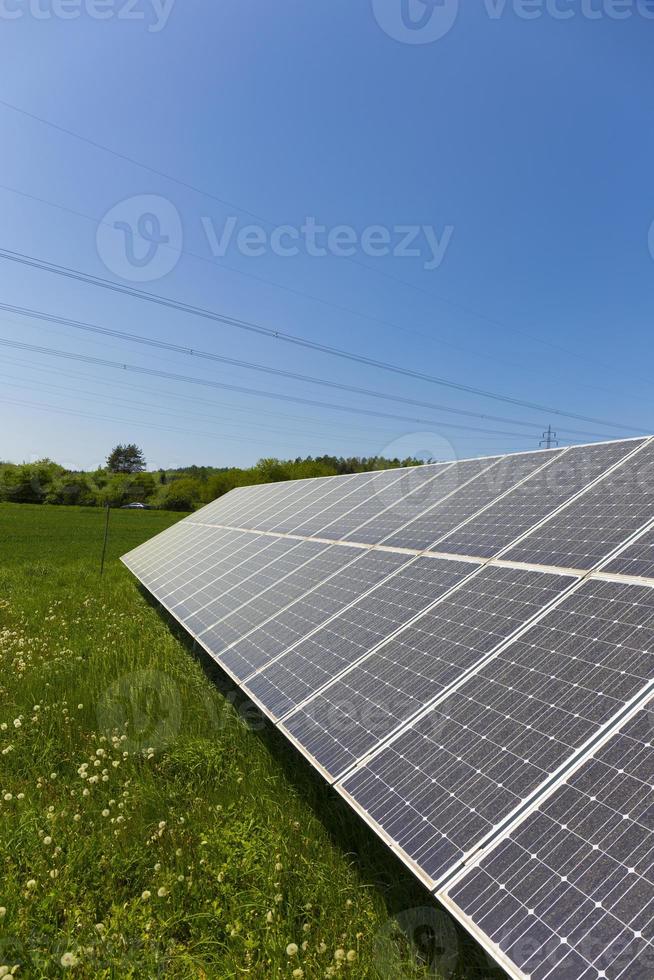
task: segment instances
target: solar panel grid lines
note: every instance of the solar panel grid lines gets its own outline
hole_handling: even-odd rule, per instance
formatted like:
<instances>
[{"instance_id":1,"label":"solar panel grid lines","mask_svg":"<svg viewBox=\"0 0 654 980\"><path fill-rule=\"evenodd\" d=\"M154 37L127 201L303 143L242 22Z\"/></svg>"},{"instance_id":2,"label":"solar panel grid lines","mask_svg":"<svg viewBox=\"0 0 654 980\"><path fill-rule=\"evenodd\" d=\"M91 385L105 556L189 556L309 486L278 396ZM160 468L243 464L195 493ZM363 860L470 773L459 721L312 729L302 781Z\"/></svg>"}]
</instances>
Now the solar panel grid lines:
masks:
<instances>
[{"instance_id":1,"label":"solar panel grid lines","mask_svg":"<svg viewBox=\"0 0 654 980\"><path fill-rule=\"evenodd\" d=\"M654 580L654 520L653 520L614 552L599 566L599 571L608 574L617 574L639 580Z\"/></svg>"},{"instance_id":2,"label":"solar panel grid lines","mask_svg":"<svg viewBox=\"0 0 654 980\"><path fill-rule=\"evenodd\" d=\"M512 563L500 563L493 560L481 565L471 578L476 579L481 573L494 568L507 568L522 572L532 572L536 575L559 578L567 582L566 586L555 596L505 638L486 653L459 677L450 684L447 689L431 700L408 722L400 726L372 750L364 755L352 769L348 769L347 774L365 765L389 744L401 735L403 731L416 721L420 720L451 693L456 691L483 667L515 642L519 640L543 619L548 613L565 599L583 583L583 577L560 572L556 569L545 570L539 566L533 567L518 566ZM445 603L453 596L449 593L430 608L426 610L403 628L402 632L407 632L423 618L429 616L441 603ZM452 593L471 584L467 579L458 586L453 589ZM347 778L344 773L341 778Z\"/></svg>"},{"instance_id":3,"label":"solar panel grid lines","mask_svg":"<svg viewBox=\"0 0 654 980\"><path fill-rule=\"evenodd\" d=\"M446 563L419 557L400 566L390 575L313 629L272 661L246 679L245 685L250 695L262 701L279 720L309 699L354 662L359 662L390 635L398 631L407 620L432 603L436 597L448 591L479 566L471 563L452 562Z\"/></svg>"},{"instance_id":4,"label":"solar panel grid lines","mask_svg":"<svg viewBox=\"0 0 654 980\"><path fill-rule=\"evenodd\" d=\"M212 607L226 598L232 590L245 588L253 578L258 583L265 580L265 589L277 581L282 582L285 577L326 551L331 546L318 542L287 539L283 537L261 536L261 545L259 549L256 535L253 540L257 549L246 557L233 571L240 574L227 591L222 589L223 573L218 576L218 582L213 579L188 597L190 601L198 602L197 612L205 614L203 618L210 617ZM219 620L215 619L207 621L207 626L213 625ZM215 588L216 584L221 586L220 592Z\"/></svg>"},{"instance_id":5,"label":"solar panel grid lines","mask_svg":"<svg viewBox=\"0 0 654 980\"><path fill-rule=\"evenodd\" d=\"M294 542L281 538L271 538L265 546L232 569L196 589L192 594L176 604L175 608L185 615L192 629L197 635L218 622L228 613L270 586L278 575L281 582L287 574L306 563L306 552L315 558L328 546L307 542ZM301 550L301 560L296 559L296 553Z\"/></svg>"},{"instance_id":6,"label":"solar panel grid lines","mask_svg":"<svg viewBox=\"0 0 654 980\"><path fill-rule=\"evenodd\" d=\"M170 584L175 586L164 593L167 599L174 607L183 606L187 614L199 610L205 605L209 591L219 589L224 591L244 579L241 569L247 563L248 574L255 572L280 555L291 551L294 543L277 544L273 550L274 539L244 534L243 539L233 543L228 555L224 556L218 561L219 556L210 555L199 558L183 577L177 577Z\"/></svg>"},{"instance_id":7,"label":"solar panel grid lines","mask_svg":"<svg viewBox=\"0 0 654 980\"><path fill-rule=\"evenodd\" d=\"M440 500L435 501L381 540L385 543L395 543L402 541L420 550L432 550L439 540L456 529L483 509L483 503L490 504L521 483L530 475L548 465L558 455L567 451L558 449L516 454L494 458L491 465L482 468ZM511 479L511 471L515 472L517 478Z\"/></svg>"},{"instance_id":8,"label":"solar panel grid lines","mask_svg":"<svg viewBox=\"0 0 654 980\"><path fill-rule=\"evenodd\" d=\"M234 523L244 526L251 522L254 516L271 506L271 501L281 490L281 485L260 484L247 488L236 488L203 507L201 511L205 523ZM291 490L293 494L298 493L301 488L299 484ZM194 513L189 516L189 521L194 522L198 514Z\"/></svg>"},{"instance_id":9,"label":"solar panel grid lines","mask_svg":"<svg viewBox=\"0 0 654 980\"><path fill-rule=\"evenodd\" d=\"M309 606L308 613L312 610L311 603L315 601L319 620L315 625L315 630L354 603L362 596L374 590L381 581L385 581L407 564L407 556L371 549L364 549L348 564L335 570L308 592L284 606L263 622L244 634L224 649L222 656L245 682L295 647L295 643L286 643L277 654L256 655L260 647L252 641L255 637L267 638L270 626L282 619L282 631L287 631L290 613L298 615ZM309 626L298 636L297 642L306 638L314 630ZM236 670L236 659L242 668L249 664L250 669ZM333 612L323 613L323 609L333 606Z\"/></svg>"},{"instance_id":10,"label":"solar panel grid lines","mask_svg":"<svg viewBox=\"0 0 654 980\"><path fill-rule=\"evenodd\" d=\"M466 876L470 870L481 863L501 845L502 841L525 823L527 819L541 807L584 766L600 752L628 725L645 710L651 716L652 732L652 741L654 745L654 680L629 701L623 709L615 714L597 735L593 736L559 771L546 782L526 805L518 810L510 819L503 822L497 833L493 834L482 846L478 847L452 875L437 893L440 897L453 890Z\"/></svg>"},{"instance_id":11,"label":"solar panel grid lines","mask_svg":"<svg viewBox=\"0 0 654 980\"><path fill-rule=\"evenodd\" d=\"M528 456L547 455L547 459L532 470L524 473L517 479L507 485L504 490L464 516L461 514L462 519L456 524L450 527L443 533L439 533L437 538L431 541L427 549L431 551L436 551L440 541L450 534L454 534L462 528L469 522L480 516L496 503L500 502L509 494L520 487L529 479L536 476L567 452L569 447L553 450L542 450L538 453L528 454L521 454L506 458L501 465L517 459L521 456ZM454 501L455 507L459 502L455 496ZM482 502L477 494L477 502ZM496 474L490 473L491 477Z\"/></svg>"},{"instance_id":12,"label":"solar panel grid lines","mask_svg":"<svg viewBox=\"0 0 654 980\"><path fill-rule=\"evenodd\" d=\"M140 547L122 557L123 563L131 570L138 575L141 569L145 569L149 567L155 559L156 555L166 548L170 542L180 539L187 532L177 524L160 534L153 540L150 548Z\"/></svg>"},{"instance_id":13,"label":"solar panel grid lines","mask_svg":"<svg viewBox=\"0 0 654 980\"><path fill-rule=\"evenodd\" d=\"M204 636L220 657L230 644L244 633L256 628L278 611L280 607L291 604L295 599L302 598L318 583L334 569L344 566L342 550L333 545L310 570L302 569L301 573L288 576L282 589L267 589L240 606L225 617ZM251 669L250 660L244 662L238 671L235 665L242 662L238 650L231 650L226 656L230 661L234 673L248 673Z\"/></svg>"},{"instance_id":14,"label":"solar panel grid lines","mask_svg":"<svg viewBox=\"0 0 654 980\"><path fill-rule=\"evenodd\" d=\"M465 681L504 647L527 630L534 620L576 584L578 578L485 565L463 580L367 654L320 689L283 720L282 729L302 742L322 768L330 774L330 781L346 779L354 769L366 763L389 742Z\"/></svg>"},{"instance_id":15,"label":"solar panel grid lines","mask_svg":"<svg viewBox=\"0 0 654 980\"><path fill-rule=\"evenodd\" d=\"M576 496L501 554L509 559L592 570L654 518L654 441L646 440L623 459L587 486Z\"/></svg>"},{"instance_id":16,"label":"solar panel grid lines","mask_svg":"<svg viewBox=\"0 0 654 980\"><path fill-rule=\"evenodd\" d=\"M205 552L210 553L214 544L219 547L221 542L233 540L244 534L240 531L210 527L207 532L190 525L183 529L183 533L166 543L162 541L162 547L153 554L152 559L147 566L141 565L141 572L146 574L152 582L169 575L169 569L174 569L173 574L178 574L187 562L192 562L195 557Z\"/></svg>"},{"instance_id":17,"label":"solar panel grid lines","mask_svg":"<svg viewBox=\"0 0 654 980\"><path fill-rule=\"evenodd\" d=\"M283 508L290 506L298 506L298 502L316 490L315 484L320 484L318 479L306 481L292 481L288 483L267 484L261 485L261 490L254 500L250 500L235 510L230 510L227 522L223 517L221 512L204 516L206 508L202 511L203 517L211 522L218 521L255 529L268 529L270 517L278 511L280 502ZM325 483L322 489L323 493L327 492L327 487Z\"/></svg>"},{"instance_id":18,"label":"solar panel grid lines","mask_svg":"<svg viewBox=\"0 0 654 980\"><path fill-rule=\"evenodd\" d=\"M305 493L299 503L292 501L282 507L267 524L269 530L280 532L291 532L296 531L306 537L314 535L304 533L301 529L305 523L328 510L335 502L344 509L348 509L350 499L359 493L373 481L377 473L369 472L358 474L353 474L330 478L324 481L316 480L316 485Z\"/></svg>"},{"instance_id":19,"label":"solar panel grid lines","mask_svg":"<svg viewBox=\"0 0 654 980\"><path fill-rule=\"evenodd\" d=\"M519 485L459 528L439 540L437 546L439 552L482 557L505 557L510 549L609 471L646 441L642 439L595 444L581 447L570 447L550 465L534 473Z\"/></svg>"},{"instance_id":20,"label":"solar panel grid lines","mask_svg":"<svg viewBox=\"0 0 654 980\"><path fill-rule=\"evenodd\" d=\"M381 823L411 860L418 863L436 884L539 792L539 788L590 743L617 712L648 687L654 674L654 653L640 652L639 645L650 643L654 652L654 590L643 586L619 586L594 580L589 593L587 579L556 603L537 624L471 676L468 682L402 731L367 763L336 785L343 796L355 798L368 813L371 827ZM534 639L545 645L557 631L560 635L549 659L534 665ZM596 649L597 664L569 652L583 649L582 625L587 629L586 646ZM576 613L575 630L564 632L559 624ZM638 645L628 652L625 637ZM603 630L603 639L592 637L597 629Z\"/></svg>"},{"instance_id":21,"label":"solar panel grid lines","mask_svg":"<svg viewBox=\"0 0 654 980\"><path fill-rule=\"evenodd\" d=\"M286 530L309 536L320 536L323 531L335 522L343 520L363 503L368 502L382 492L390 493L396 483L403 487L406 477L405 470L394 470L376 471L360 476L346 494L336 495L328 500L328 506L319 506L304 512L300 521L289 519L283 525ZM341 535L325 535L333 539Z\"/></svg>"},{"instance_id":22,"label":"solar panel grid lines","mask_svg":"<svg viewBox=\"0 0 654 980\"><path fill-rule=\"evenodd\" d=\"M199 565L199 560L204 550L199 547L209 536L214 537L226 534L243 536L243 546L252 544L257 548L263 549L269 545L269 540L259 536L253 536L236 529L229 529L215 528L213 526L206 530L202 529L198 532L194 530L189 532L185 538L176 540L169 549L157 555L154 561L148 570L148 579L152 582L177 577L182 569L191 570L194 564ZM211 550L205 553L211 561Z\"/></svg>"},{"instance_id":23,"label":"solar panel grid lines","mask_svg":"<svg viewBox=\"0 0 654 980\"><path fill-rule=\"evenodd\" d=\"M380 489L371 497L365 500L346 515L334 518L332 522L321 529L320 533L347 541L358 540L357 534L377 519L385 516L399 525L410 518L410 511L421 509L425 495L429 494L430 488L437 483L446 472L454 470L456 463L431 464L404 469L398 480ZM378 544L384 533L365 536L365 544Z\"/></svg>"},{"instance_id":24,"label":"solar panel grid lines","mask_svg":"<svg viewBox=\"0 0 654 980\"><path fill-rule=\"evenodd\" d=\"M415 551L424 550L422 546L416 545L399 532L409 526L415 520L450 498L482 473L496 466L504 457L489 457L487 461L483 459L475 459L458 461L435 474L433 479L421 488L422 494L414 493L394 502L387 508L363 522L360 527L349 531L345 536L346 540L360 540L364 543L388 543L410 548Z\"/></svg>"},{"instance_id":25,"label":"solar panel grid lines","mask_svg":"<svg viewBox=\"0 0 654 980\"><path fill-rule=\"evenodd\" d=\"M324 621L316 625L309 633L303 634L300 638L287 648L267 666L271 666L279 658L292 651L299 642L310 639L312 635L338 618L341 614L349 611L361 601L373 596L386 585L391 585L401 573L410 572L417 561L422 559L437 560L435 556L421 555L409 552L404 556L410 559L388 575L384 580L377 583L353 599L346 605L336 610ZM471 575L481 567L480 563L473 559L467 559L462 562L447 555L445 560L452 562L453 566L469 565ZM379 553L403 554L399 549L385 549L377 546L369 550ZM244 679L248 681L261 671L257 670ZM422 613L415 613L411 619L415 618ZM435 601L441 601L439 596ZM403 625L397 630L403 629Z\"/></svg>"},{"instance_id":26,"label":"solar panel grid lines","mask_svg":"<svg viewBox=\"0 0 654 980\"><path fill-rule=\"evenodd\" d=\"M339 541L326 537L302 535L288 532L242 528L233 525L207 524L197 522L194 526L237 532L250 535L254 537L293 541L299 542L304 541L325 544L329 546L339 544L358 550L370 550L370 546L355 542L349 542ZM406 553L416 555L415 551L406 549L379 547L384 549L382 550Z\"/></svg>"},{"instance_id":27,"label":"solar panel grid lines","mask_svg":"<svg viewBox=\"0 0 654 980\"><path fill-rule=\"evenodd\" d=\"M293 491L288 483L279 483L279 493L268 502L266 506L260 509L256 519L252 522L255 529L269 531L278 530L283 533L284 527L277 528L278 524L283 525L283 517L292 517L310 508L322 499L330 499L333 495L337 496L345 491L346 486L354 484L356 478L352 475L339 477L334 477L327 479L315 479L302 486L299 491Z\"/></svg>"},{"instance_id":28,"label":"solar panel grid lines","mask_svg":"<svg viewBox=\"0 0 654 980\"><path fill-rule=\"evenodd\" d=\"M193 584L198 575L198 569L206 569L220 564L222 568L230 568L238 554L249 545L244 557L253 552L252 543L245 535L235 532L217 531L209 535L211 542L209 548L202 547L199 542L192 542L186 552L185 560L163 570L161 565L156 570L158 574L150 582L150 586L160 595L168 595L185 586L193 589ZM257 546L263 547L264 543L260 541Z\"/></svg>"},{"instance_id":29,"label":"solar panel grid lines","mask_svg":"<svg viewBox=\"0 0 654 980\"><path fill-rule=\"evenodd\" d=\"M206 532L189 527L180 528L180 533L160 541L155 549L147 556L142 556L137 567L139 576L150 582L156 580L169 564L177 563L183 560L192 550L195 544L201 542L206 536Z\"/></svg>"},{"instance_id":30,"label":"solar panel grid lines","mask_svg":"<svg viewBox=\"0 0 654 980\"><path fill-rule=\"evenodd\" d=\"M348 566L360 556L362 552L336 545L318 545L310 541L303 541L290 555L290 561L284 563L284 558L278 559L274 567L268 566L257 575L250 594L243 602L228 608L227 612L198 633L212 644L215 652L223 651L233 639L254 628L282 607L310 592L316 584L325 579L331 572ZM222 597L212 603L210 610L225 609ZM288 571L283 570L283 564L288 564ZM284 571L280 577L279 571Z\"/></svg>"},{"instance_id":31,"label":"solar panel grid lines","mask_svg":"<svg viewBox=\"0 0 654 980\"><path fill-rule=\"evenodd\" d=\"M651 696L637 702L569 772L537 800L537 804L459 872L438 897L465 927L474 922L475 936L497 960L507 961L510 975L539 978L564 976L572 980L592 980L602 976L638 980L654 976L654 851L652 847L654 763L654 714Z\"/></svg>"}]
</instances>

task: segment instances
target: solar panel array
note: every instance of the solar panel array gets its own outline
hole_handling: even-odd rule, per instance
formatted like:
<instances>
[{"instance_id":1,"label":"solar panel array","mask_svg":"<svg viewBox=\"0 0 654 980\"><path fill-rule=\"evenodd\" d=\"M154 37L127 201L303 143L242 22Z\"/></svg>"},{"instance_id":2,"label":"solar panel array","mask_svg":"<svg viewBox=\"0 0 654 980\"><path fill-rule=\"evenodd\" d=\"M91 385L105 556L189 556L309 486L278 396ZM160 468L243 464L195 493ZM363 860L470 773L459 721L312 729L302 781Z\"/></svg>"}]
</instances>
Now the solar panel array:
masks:
<instances>
[{"instance_id":1,"label":"solar panel array","mask_svg":"<svg viewBox=\"0 0 654 980\"><path fill-rule=\"evenodd\" d=\"M234 490L123 557L126 565L397 854L514 977L544 980L652 977L654 969L654 709L645 707L654 690L654 440L645 438Z\"/></svg>"}]
</instances>

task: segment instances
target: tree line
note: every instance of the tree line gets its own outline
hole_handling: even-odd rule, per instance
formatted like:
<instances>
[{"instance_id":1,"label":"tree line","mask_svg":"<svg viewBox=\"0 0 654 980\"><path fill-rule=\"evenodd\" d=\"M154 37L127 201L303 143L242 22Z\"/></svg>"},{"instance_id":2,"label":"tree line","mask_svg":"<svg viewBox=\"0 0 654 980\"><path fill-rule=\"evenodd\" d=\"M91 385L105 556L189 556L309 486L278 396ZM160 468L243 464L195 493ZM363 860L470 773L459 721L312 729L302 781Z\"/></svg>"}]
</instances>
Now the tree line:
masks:
<instances>
[{"instance_id":1,"label":"tree line","mask_svg":"<svg viewBox=\"0 0 654 980\"><path fill-rule=\"evenodd\" d=\"M423 460L376 457L342 457L326 456L289 459L263 458L250 468L198 466L148 472L142 452L133 444L115 446L103 467L88 472L70 471L49 459L19 464L0 462L0 501L37 504L120 507L135 503L141 503L153 508L180 511L192 511L218 498L236 487L308 478L350 474L422 464Z\"/></svg>"}]
</instances>

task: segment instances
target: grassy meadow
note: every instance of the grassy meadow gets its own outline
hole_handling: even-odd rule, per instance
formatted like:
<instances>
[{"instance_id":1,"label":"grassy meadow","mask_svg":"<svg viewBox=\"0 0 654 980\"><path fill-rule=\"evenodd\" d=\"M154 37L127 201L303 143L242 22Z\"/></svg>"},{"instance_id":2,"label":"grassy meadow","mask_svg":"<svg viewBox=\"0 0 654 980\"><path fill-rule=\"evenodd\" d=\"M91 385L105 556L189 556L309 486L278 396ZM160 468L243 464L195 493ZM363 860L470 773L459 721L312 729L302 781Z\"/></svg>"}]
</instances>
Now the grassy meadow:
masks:
<instances>
[{"instance_id":1,"label":"grassy meadow","mask_svg":"<svg viewBox=\"0 0 654 980\"><path fill-rule=\"evenodd\" d=\"M0 976L95 978L382 978L441 976L446 980L498 977L482 952L432 904L426 892L223 676L194 650L192 642L151 602L117 558L182 516L164 512L112 511L106 574L98 576L105 518L100 509L0 503Z\"/></svg>"}]
</instances>

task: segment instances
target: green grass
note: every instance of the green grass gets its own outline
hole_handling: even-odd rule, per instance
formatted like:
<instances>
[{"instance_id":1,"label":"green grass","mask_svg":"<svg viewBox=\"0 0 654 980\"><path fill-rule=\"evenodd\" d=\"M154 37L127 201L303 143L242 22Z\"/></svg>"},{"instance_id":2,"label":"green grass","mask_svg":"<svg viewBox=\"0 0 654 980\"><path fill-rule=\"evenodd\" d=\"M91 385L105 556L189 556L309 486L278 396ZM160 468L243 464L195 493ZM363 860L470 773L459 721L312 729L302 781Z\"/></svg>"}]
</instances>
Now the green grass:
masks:
<instances>
[{"instance_id":1,"label":"green grass","mask_svg":"<svg viewBox=\"0 0 654 980\"><path fill-rule=\"evenodd\" d=\"M20 977L132 978L341 977L395 979L405 977L487 978L496 975L481 952L432 905L427 894L364 825L217 671L200 660L188 638L144 595L117 557L176 521L180 514L113 511L105 577L98 577L105 519L101 510L0 504L0 976L15 966ZM399 927L423 923L433 917L437 933L418 955ZM425 966L425 959L440 963L441 973Z\"/></svg>"}]
</instances>

